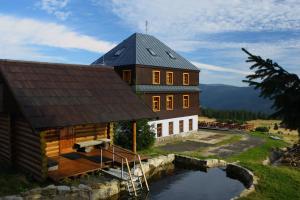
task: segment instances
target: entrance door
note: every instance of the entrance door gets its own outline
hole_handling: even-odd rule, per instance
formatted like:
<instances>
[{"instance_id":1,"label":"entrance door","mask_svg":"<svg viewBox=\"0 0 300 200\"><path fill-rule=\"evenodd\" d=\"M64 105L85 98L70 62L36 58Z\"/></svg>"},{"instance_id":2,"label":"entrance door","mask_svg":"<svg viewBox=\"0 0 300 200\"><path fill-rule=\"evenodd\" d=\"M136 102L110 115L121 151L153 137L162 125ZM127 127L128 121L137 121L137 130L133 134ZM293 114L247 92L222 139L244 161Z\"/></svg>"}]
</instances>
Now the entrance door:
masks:
<instances>
[{"instance_id":1,"label":"entrance door","mask_svg":"<svg viewBox=\"0 0 300 200\"><path fill-rule=\"evenodd\" d=\"M64 128L60 130L60 153L68 153L73 151L74 142L75 138L74 137L74 133L73 129L69 128Z\"/></svg>"}]
</instances>

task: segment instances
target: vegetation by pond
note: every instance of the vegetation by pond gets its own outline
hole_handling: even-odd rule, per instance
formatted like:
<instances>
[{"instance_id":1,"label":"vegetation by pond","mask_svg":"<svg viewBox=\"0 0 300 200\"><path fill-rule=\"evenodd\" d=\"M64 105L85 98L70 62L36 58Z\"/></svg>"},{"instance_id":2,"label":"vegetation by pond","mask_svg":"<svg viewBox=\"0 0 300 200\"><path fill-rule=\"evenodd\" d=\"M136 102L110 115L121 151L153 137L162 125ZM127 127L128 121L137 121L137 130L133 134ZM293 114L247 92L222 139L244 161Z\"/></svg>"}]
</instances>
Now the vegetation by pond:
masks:
<instances>
[{"instance_id":1,"label":"vegetation by pond","mask_svg":"<svg viewBox=\"0 0 300 200\"><path fill-rule=\"evenodd\" d=\"M0 163L0 197L2 196L14 194L19 194L17 193L23 192L38 185L39 184L35 183L23 174L18 172L14 169L11 168L7 166L2 163Z\"/></svg>"},{"instance_id":2,"label":"vegetation by pond","mask_svg":"<svg viewBox=\"0 0 300 200\"><path fill-rule=\"evenodd\" d=\"M263 139L265 142L261 145L236 154L225 159L229 162L239 161L241 165L251 170L260 180L255 192L242 200L278 199L283 200L300 199L300 194L299 190L300 186L300 170L294 168L279 166L266 166L262 165L262 161L267 157L272 148L288 146L288 144L281 140L274 140L264 133L255 132L250 134L254 137ZM0 196L15 194L40 185L34 182L29 178L13 169L5 167L0 163ZM237 143L241 140L241 135L231 135L233 136L213 145L219 146ZM141 153L153 156L170 153L162 150L157 147L153 147L147 150L139 151ZM203 149L199 148L197 151L183 152L182 154L200 158L205 158L201 153ZM216 156L209 156L209 158L216 158Z\"/></svg>"},{"instance_id":3,"label":"vegetation by pond","mask_svg":"<svg viewBox=\"0 0 300 200\"><path fill-rule=\"evenodd\" d=\"M283 147L288 145L285 142L277 140L273 140L269 138L264 134L260 133L253 133L256 137L260 137L266 140L265 144L261 146L250 149L247 151L237 155L231 157L226 160L229 161L235 161L239 160L241 165L253 171L255 175L259 177L259 183L256 188L256 192L245 198L241 198L244 200L250 200L273 199L287 200L296 199L300 199L300 194L299 190L300 186L300 171L299 169L281 166L266 166L262 165L262 161L267 157L271 149L275 147Z\"/></svg>"},{"instance_id":4,"label":"vegetation by pond","mask_svg":"<svg viewBox=\"0 0 300 200\"><path fill-rule=\"evenodd\" d=\"M225 159L226 161L230 162L234 162L239 161L241 165L253 171L255 175L259 178L259 183L256 188L256 192L252 193L247 197L241 199L245 200L277 199L284 200L300 199L300 194L299 190L300 186L300 170L295 168L291 168L282 166L266 166L262 165L262 161L266 159L272 149L272 148L289 146L289 144L281 140L274 140L270 138L267 134L259 132L254 132L250 134L254 137L260 138L265 141L262 145L249 149L244 152L238 153ZM150 149L142 151L142 153L147 154L151 156L155 156L161 154L166 154L167 152L163 151L156 147ZM198 151L184 152L183 154L199 158L218 158L215 156L204 157L201 153L203 149L199 149ZM237 142L241 139L237 137L233 137L216 144L217 145L225 145L229 143L233 143Z\"/></svg>"}]
</instances>

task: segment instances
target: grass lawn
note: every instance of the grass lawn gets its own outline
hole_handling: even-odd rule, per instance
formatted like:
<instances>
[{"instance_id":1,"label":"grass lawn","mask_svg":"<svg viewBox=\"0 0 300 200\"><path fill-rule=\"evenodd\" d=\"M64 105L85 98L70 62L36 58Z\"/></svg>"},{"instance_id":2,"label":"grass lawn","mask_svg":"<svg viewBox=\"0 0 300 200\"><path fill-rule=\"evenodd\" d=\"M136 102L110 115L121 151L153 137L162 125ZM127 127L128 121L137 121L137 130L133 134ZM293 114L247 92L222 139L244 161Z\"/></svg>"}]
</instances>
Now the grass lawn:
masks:
<instances>
[{"instance_id":1,"label":"grass lawn","mask_svg":"<svg viewBox=\"0 0 300 200\"><path fill-rule=\"evenodd\" d=\"M266 200L270 199L275 200L293 200L300 199L300 170L293 168L281 166L266 166L262 165L262 161L266 159L270 152L272 148L277 147L283 147L291 145L283 141L275 140L270 138L266 135L261 133L251 133L254 137L259 137L265 140L264 144L260 146L249 149L247 151L234 155L225 159L229 162L240 161L240 165L244 166L254 172L254 173L259 179L258 184L256 188L256 192L252 193L247 197L241 199L243 200ZM167 152L163 151L156 147L140 152L152 156L156 156L162 154L173 153L175 152ZM214 145L218 146L236 142L240 140L241 138L235 136ZM180 153L186 155L201 158L205 158L205 157L200 154L202 149L198 149L200 150L190 152L186 152ZM215 158L217 157L211 156L206 158Z\"/></svg>"},{"instance_id":2,"label":"grass lawn","mask_svg":"<svg viewBox=\"0 0 300 200\"><path fill-rule=\"evenodd\" d=\"M300 170L293 168L280 166L266 166L262 165L262 161L266 158L270 151L272 147L283 147L287 145L285 142L281 141L273 140L262 134L258 133L253 133L257 137L261 137L265 139L266 143L261 146L250 149L242 153L231 157L226 160L229 161L235 161L239 160L241 165L253 171L255 175L259 177L258 185L256 189L256 192L251 194L247 197L241 199L246 200L262 200L268 199L289 200L300 199Z\"/></svg>"}]
</instances>

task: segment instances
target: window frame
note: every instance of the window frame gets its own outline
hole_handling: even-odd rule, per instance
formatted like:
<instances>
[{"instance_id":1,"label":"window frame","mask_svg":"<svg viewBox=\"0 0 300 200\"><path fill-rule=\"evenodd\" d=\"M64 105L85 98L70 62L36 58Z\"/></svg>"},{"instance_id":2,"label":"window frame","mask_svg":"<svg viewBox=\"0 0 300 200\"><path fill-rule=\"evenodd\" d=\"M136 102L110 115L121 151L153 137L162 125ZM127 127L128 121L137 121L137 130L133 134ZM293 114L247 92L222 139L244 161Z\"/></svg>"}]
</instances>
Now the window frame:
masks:
<instances>
[{"instance_id":1,"label":"window frame","mask_svg":"<svg viewBox=\"0 0 300 200\"><path fill-rule=\"evenodd\" d=\"M158 123L156 127L157 135L157 137L162 137L163 128L163 124L162 123ZM158 131L158 130L158 126L160 126L160 135Z\"/></svg>"},{"instance_id":2,"label":"window frame","mask_svg":"<svg viewBox=\"0 0 300 200\"><path fill-rule=\"evenodd\" d=\"M132 73L130 69L126 69L128 70L122 70L122 80L128 83L129 84L131 84ZM129 72L129 81L124 80L125 75L124 77L125 72Z\"/></svg>"},{"instance_id":3,"label":"window frame","mask_svg":"<svg viewBox=\"0 0 300 200\"><path fill-rule=\"evenodd\" d=\"M161 107L160 104L161 100L160 102L160 96L152 96L152 109L155 113L156 112L160 111ZM158 98L158 107L160 108L156 109L155 108L155 98Z\"/></svg>"},{"instance_id":4,"label":"window frame","mask_svg":"<svg viewBox=\"0 0 300 200\"><path fill-rule=\"evenodd\" d=\"M168 128L169 130L168 129L169 135L173 135L174 133L174 122L172 121L173 122L168 122ZM169 128L172 127L172 129Z\"/></svg>"},{"instance_id":5,"label":"window frame","mask_svg":"<svg viewBox=\"0 0 300 200\"><path fill-rule=\"evenodd\" d=\"M153 70L152 73L152 84L157 85L161 84L160 83L160 71L158 70ZM158 81L157 83L155 80L155 74L158 73L158 78L159 76Z\"/></svg>"},{"instance_id":6,"label":"window frame","mask_svg":"<svg viewBox=\"0 0 300 200\"><path fill-rule=\"evenodd\" d=\"M185 73L187 72L183 73L183 83L182 81L183 85L189 85L189 73ZM185 82L185 75L187 75L187 82Z\"/></svg>"},{"instance_id":7,"label":"window frame","mask_svg":"<svg viewBox=\"0 0 300 200\"><path fill-rule=\"evenodd\" d=\"M183 133L184 131L184 120L179 120L179 133ZM181 125L182 125L182 126L181 127Z\"/></svg>"},{"instance_id":8,"label":"window frame","mask_svg":"<svg viewBox=\"0 0 300 200\"><path fill-rule=\"evenodd\" d=\"M166 109L167 111L174 110L174 95L166 95ZM172 107L173 108L169 108L168 105L168 97L171 97L172 98L171 102L172 104L171 103Z\"/></svg>"},{"instance_id":9,"label":"window frame","mask_svg":"<svg viewBox=\"0 0 300 200\"><path fill-rule=\"evenodd\" d=\"M193 129L193 119L189 119L189 131L192 131Z\"/></svg>"},{"instance_id":10,"label":"window frame","mask_svg":"<svg viewBox=\"0 0 300 200\"><path fill-rule=\"evenodd\" d=\"M190 95L186 94L182 96L182 104L184 109L186 109L190 107ZM188 106L185 106L185 97L187 97Z\"/></svg>"},{"instance_id":11,"label":"window frame","mask_svg":"<svg viewBox=\"0 0 300 200\"><path fill-rule=\"evenodd\" d=\"M174 83L174 73L171 71L166 71L166 85L173 85ZM172 76L172 81L170 82L169 83L169 79L168 75L171 74Z\"/></svg>"}]
</instances>

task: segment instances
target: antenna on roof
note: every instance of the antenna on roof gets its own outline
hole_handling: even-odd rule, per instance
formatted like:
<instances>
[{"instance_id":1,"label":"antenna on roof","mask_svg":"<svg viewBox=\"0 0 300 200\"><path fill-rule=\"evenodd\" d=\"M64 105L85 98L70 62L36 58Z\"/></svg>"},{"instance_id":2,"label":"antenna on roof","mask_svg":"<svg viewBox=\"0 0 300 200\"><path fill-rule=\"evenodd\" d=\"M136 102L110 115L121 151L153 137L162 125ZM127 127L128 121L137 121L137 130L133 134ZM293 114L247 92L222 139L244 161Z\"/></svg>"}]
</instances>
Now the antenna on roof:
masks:
<instances>
[{"instance_id":1,"label":"antenna on roof","mask_svg":"<svg viewBox=\"0 0 300 200\"><path fill-rule=\"evenodd\" d=\"M146 19L145 24L145 29L147 35L148 32L148 21Z\"/></svg>"},{"instance_id":2,"label":"antenna on roof","mask_svg":"<svg viewBox=\"0 0 300 200\"><path fill-rule=\"evenodd\" d=\"M102 57L102 61L101 65L105 65L105 60L104 59L105 53Z\"/></svg>"}]
</instances>

